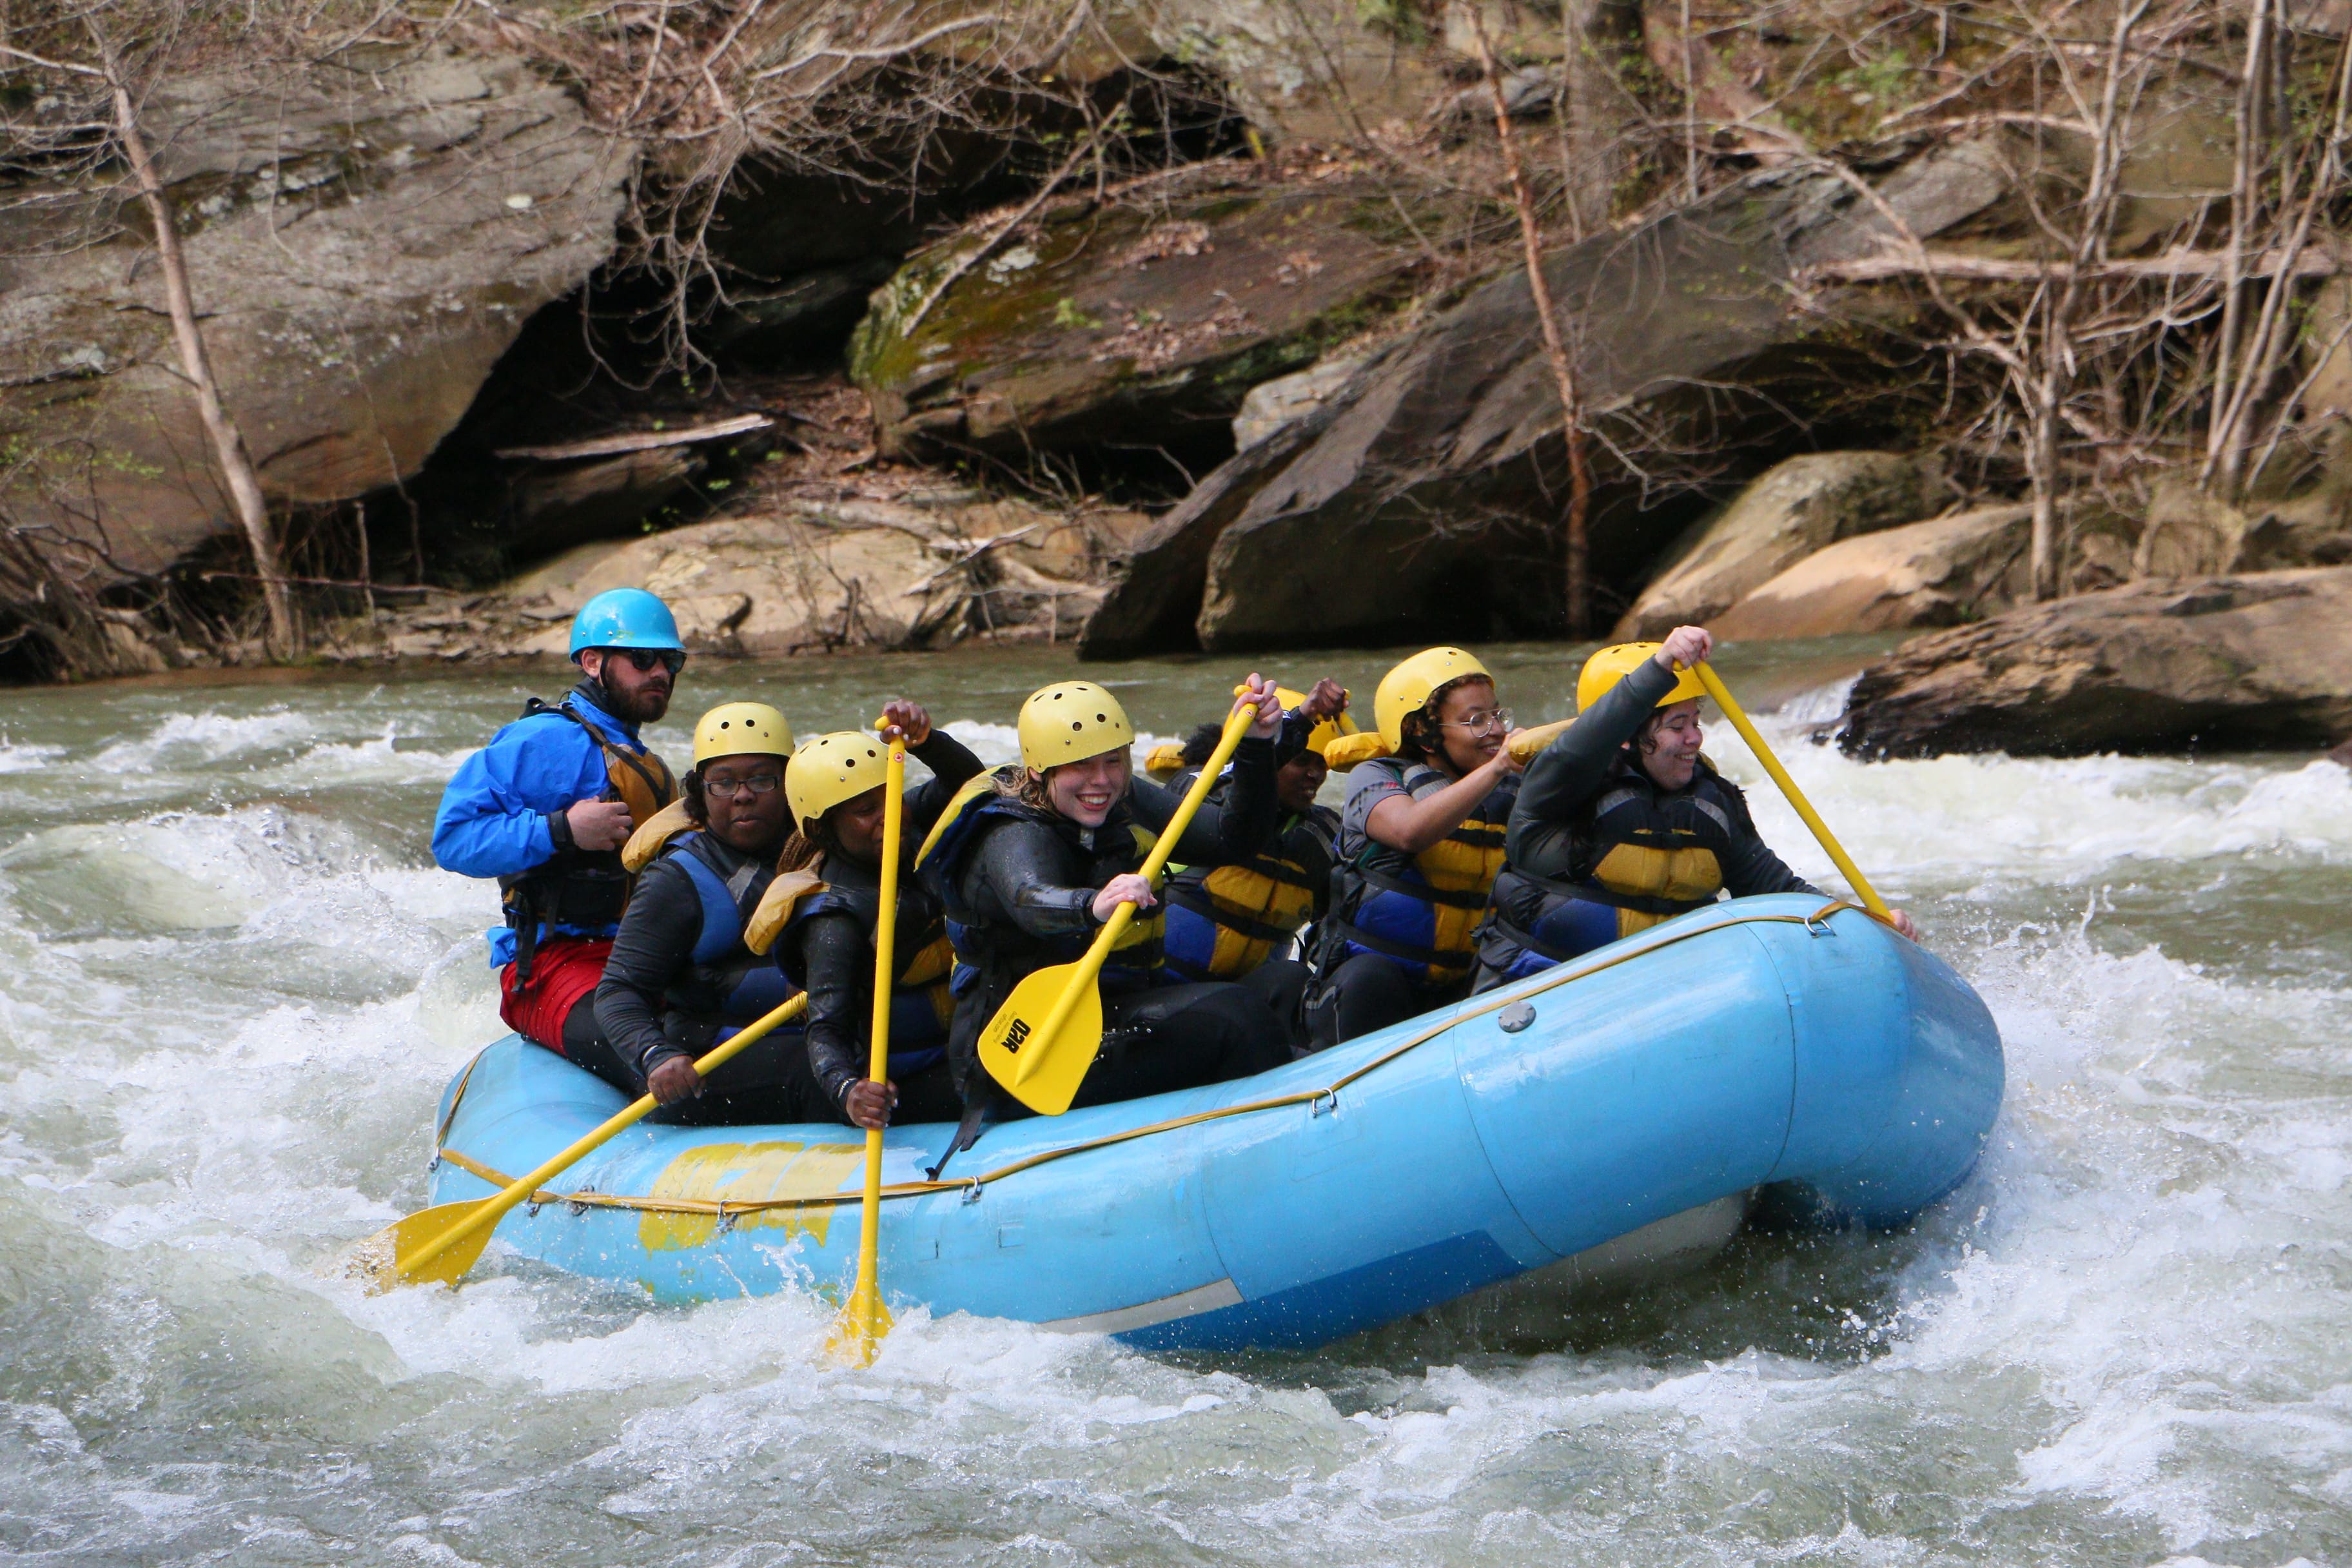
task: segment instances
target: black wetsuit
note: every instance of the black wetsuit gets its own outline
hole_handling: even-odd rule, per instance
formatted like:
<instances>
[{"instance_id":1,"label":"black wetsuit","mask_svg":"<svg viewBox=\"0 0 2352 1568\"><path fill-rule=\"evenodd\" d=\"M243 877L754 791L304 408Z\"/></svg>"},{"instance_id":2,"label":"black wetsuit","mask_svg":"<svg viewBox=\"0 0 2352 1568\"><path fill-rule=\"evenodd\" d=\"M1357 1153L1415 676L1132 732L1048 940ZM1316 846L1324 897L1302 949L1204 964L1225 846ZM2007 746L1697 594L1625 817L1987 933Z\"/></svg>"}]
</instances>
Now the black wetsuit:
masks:
<instances>
[{"instance_id":1,"label":"black wetsuit","mask_svg":"<svg viewBox=\"0 0 2352 1568\"><path fill-rule=\"evenodd\" d=\"M1738 897L1788 891L1818 892L1786 866L1758 835L1742 792L1701 758L1690 784L1671 792L1655 783L1626 746L1675 683L1673 675L1648 660L1632 671L1528 763L1510 816L1504 868L1495 881L1490 915L1478 931L1477 990L1538 971L1715 900L1721 890Z\"/></svg>"},{"instance_id":2,"label":"black wetsuit","mask_svg":"<svg viewBox=\"0 0 2352 1568\"><path fill-rule=\"evenodd\" d=\"M967 1108L1003 1107L1003 1099L977 1060L977 1037L1020 980L1037 969L1078 959L1103 925L1091 908L1096 895L1114 876L1139 869L1148 852L1142 842L1169 823L1181 796L1150 781L1138 778L1101 826L1088 830L1056 813L995 794L965 808L925 863L924 873L944 903L960 963L950 1055ZM1105 1025L1103 1047L1079 1092L1076 1104L1101 1103L1253 1074L1288 1060L1288 1034L1258 994L1224 983L1168 984L1160 956L1159 911L1154 910L1129 926L1130 939L1111 952L1100 977ZM1240 743L1225 805L1202 806L1176 845L1172 858L1194 866L1245 860L1267 841L1275 816L1272 743L1254 737Z\"/></svg>"},{"instance_id":3,"label":"black wetsuit","mask_svg":"<svg viewBox=\"0 0 2352 1568\"><path fill-rule=\"evenodd\" d=\"M916 851L960 787L982 771L982 762L959 742L936 729L923 745L909 750L935 777L908 791L903 803L901 874L893 952L901 983L894 1001L890 1036L891 1080L899 1091L894 1123L954 1121L962 1109L946 1059L947 1008L948 963L944 912L938 899L912 872ZM845 1122L847 1090L866 1078L870 1063L876 922L879 910L879 868L832 852L821 865L826 889L797 908L777 940L772 955L782 972L807 990L806 1043L812 1073L820 1092Z\"/></svg>"},{"instance_id":4,"label":"black wetsuit","mask_svg":"<svg viewBox=\"0 0 2352 1568\"><path fill-rule=\"evenodd\" d=\"M698 1057L735 1029L761 1016L792 994L773 967L744 947L741 931L772 878L777 845L747 855L705 832L682 835L641 873L594 998L599 1038L574 1051L567 1029L567 1055L620 1086L641 1094L646 1077L668 1057ZM772 1031L719 1068L700 1094L660 1110L655 1120L694 1124L836 1121L810 1073L805 1040L797 1024Z\"/></svg>"}]
</instances>

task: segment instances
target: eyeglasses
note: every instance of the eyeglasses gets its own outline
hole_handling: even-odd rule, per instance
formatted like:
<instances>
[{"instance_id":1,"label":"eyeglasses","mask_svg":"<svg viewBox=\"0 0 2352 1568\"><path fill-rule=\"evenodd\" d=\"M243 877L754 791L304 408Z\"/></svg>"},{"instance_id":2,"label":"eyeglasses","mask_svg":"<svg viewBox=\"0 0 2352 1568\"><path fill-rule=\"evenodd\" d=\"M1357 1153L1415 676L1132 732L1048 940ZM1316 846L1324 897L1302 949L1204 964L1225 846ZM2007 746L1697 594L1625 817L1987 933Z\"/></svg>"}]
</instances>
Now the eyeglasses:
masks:
<instances>
[{"instance_id":1,"label":"eyeglasses","mask_svg":"<svg viewBox=\"0 0 2352 1568\"><path fill-rule=\"evenodd\" d=\"M686 660L686 654L676 650L628 649L607 650L608 657L614 654L625 658L638 673L648 673L657 667L665 668L674 679L681 671Z\"/></svg>"},{"instance_id":2,"label":"eyeglasses","mask_svg":"<svg viewBox=\"0 0 2352 1568\"><path fill-rule=\"evenodd\" d=\"M1512 724L1512 712L1505 707L1497 710L1475 711L1458 721L1439 721L1441 727L1456 727L1465 729L1475 734L1498 730L1507 731Z\"/></svg>"},{"instance_id":3,"label":"eyeglasses","mask_svg":"<svg viewBox=\"0 0 2352 1568\"><path fill-rule=\"evenodd\" d=\"M705 777L703 787L707 794L723 795L731 798L740 798L747 794L754 797L772 794L782 783L782 775L774 772L764 772L741 778Z\"/></svg>"}]
</instances>

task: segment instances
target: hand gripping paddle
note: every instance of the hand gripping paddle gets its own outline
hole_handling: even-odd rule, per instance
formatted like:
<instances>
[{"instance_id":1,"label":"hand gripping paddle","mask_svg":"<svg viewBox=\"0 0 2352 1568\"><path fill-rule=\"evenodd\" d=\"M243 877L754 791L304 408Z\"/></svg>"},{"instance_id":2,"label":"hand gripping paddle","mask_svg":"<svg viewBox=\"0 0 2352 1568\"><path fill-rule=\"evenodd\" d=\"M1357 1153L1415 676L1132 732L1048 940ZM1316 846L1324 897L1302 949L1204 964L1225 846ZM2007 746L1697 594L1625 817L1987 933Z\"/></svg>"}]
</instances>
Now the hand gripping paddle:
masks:
<instances>
[{"instance_id":1,"label":"hand gripping paddle","mask_svg":"<svg viewBox=\"0 0 2352 1568\"><path fill-rule=\"evenodd\" d=\"M837 1362L859 1367L869 1366L894 1321L878 1290L878 1227L884 1132L881 1129L867 1129L858 1264L855 1286L827 1337L826 1350ZM897 967L893 962L902 832L905 744L902 737L889 741L885 785L886 793L879 907L874 933L876 958L870 1031L869 1079L877 1083L887 1081L888 1031Z\"/></svg>"},{"instance_id":2,"label":"hand gripping paddle","mask_svg":"<svg viewBox=\"0 0 2352 1568\"><path fill-rule=\"evenodd\" d=\"M1137 911L1132 902L1119 904L1079 962L1038 970L1022 980L988 1024L978 1042L979 1058L992 1077L1019 1101L1044 1115L1058 1115L1067 1110L1098 1050L1102 1031L1102 1007L1097 980L1102 965ZM1157 878L1182 834L1254 721L1256 710L1247 707L1230 715L1218 743L1156 842L1139 873L1149 881Z\"/></svg>"},{"instance_id":3,"label":"hand gripping paddle","mask_svg":"<svg viewBox=\"0 0 2352 1568\"><path fill-rule=\"evenodd\" d=\"M554 1177L654 1110L658 1103L649 1092L493 1197L444 1204L413 1214L360 1244L351 1255L351 1267L377 1294L401 1285L439 1281L454 1287L479 1258L499 1221ZM693 1065L705 1077L772 1030L799 1016L808 1004L805 994L794 996L712 1049Z\"/></svg>"}]
</instances>

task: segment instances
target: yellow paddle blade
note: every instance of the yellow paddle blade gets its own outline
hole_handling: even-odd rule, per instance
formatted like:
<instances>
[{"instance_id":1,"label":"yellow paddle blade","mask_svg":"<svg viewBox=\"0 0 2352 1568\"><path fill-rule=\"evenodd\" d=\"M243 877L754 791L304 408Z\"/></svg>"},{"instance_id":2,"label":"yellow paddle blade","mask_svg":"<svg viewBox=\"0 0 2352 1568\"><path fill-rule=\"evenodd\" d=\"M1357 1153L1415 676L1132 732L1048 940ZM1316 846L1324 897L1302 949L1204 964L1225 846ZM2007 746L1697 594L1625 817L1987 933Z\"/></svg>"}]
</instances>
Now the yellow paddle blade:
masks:
<instances>
[{"instance_id":1,"label":"yellow paddle blade","mask_svg":"<svg viewBox=\"0 0 2352 1568\"><path fill-rule=\"evenodd\" d=\"M495 1227L486 1225L419 1265L415 1261L418 1254L456 1229L496 1200L486 1198L439 1205L408 1215L357 1245L347 1256L345 1271L366 1283L372 1292L381 1293L401 1285L436 1282L454 1286L481 1256Z\"/></svg>"},{"instance_id":2,"label":"yellow paddle blade","mask_svg":"<svg viewBox=\"0 0 2352 1568\"><path fill-rule=\"evenodd\" d=\"M870 1365L877 1352L880 1341L890 1331L894 1321L875 1283L862 1279L833 1324L824 1344L827 1356L841 1364L860 1368Z\"/></svg>"},{"instance_id":3,"label":"yellow paddle blade","mask_svg":"<svg viewBox=\"0 0 2352 1568\"><path fill-rule=\"evenodd\" d=\"M987 1026L978 1042L979 1058L992 1077L1019 1101L1044 1115L1058 1115L1067 1110L1097 1055L1102 1032L1102 1006L1092 967L1083 962L1035 971L1021 982ZM1058 1025L1046 1032L1055 1008L1075 984L1077 993Z\"/></svg>"}]
</instances>

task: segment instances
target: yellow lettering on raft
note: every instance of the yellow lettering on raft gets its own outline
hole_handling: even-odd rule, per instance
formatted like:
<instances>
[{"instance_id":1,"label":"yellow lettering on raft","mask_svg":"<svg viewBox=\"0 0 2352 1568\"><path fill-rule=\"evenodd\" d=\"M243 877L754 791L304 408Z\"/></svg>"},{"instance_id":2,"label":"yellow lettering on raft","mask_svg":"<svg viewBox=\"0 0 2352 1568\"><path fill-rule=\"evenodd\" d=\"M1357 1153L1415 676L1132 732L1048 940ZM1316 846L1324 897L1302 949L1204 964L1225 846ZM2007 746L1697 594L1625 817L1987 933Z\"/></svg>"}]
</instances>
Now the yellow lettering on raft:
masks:
<instances>
[{"instance_id":1,"label":"yellow lettering on raft","mask_svg":"<svg viewBox=\"0 0 2352 1568\"><path fill-rule=\"evenodd\" d=\"M705 1144L684 1151L666 1167L652 1186L650 1197L708 1201L749 1202L831 1195L841 1192L848 1176L863 1165L863 1144L817 1144L781 1142ZM648 1250L674 1250L705 1246L717 1232L718 1218L712 1215L647 1212L641 1216L639 1243ZM740 1226L782 1229L785 1238L804 1231L820 1246L825 1242L834 1205L759 1211L740 1216Z\"/></svg>"}]
</instances>

